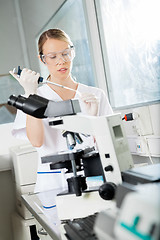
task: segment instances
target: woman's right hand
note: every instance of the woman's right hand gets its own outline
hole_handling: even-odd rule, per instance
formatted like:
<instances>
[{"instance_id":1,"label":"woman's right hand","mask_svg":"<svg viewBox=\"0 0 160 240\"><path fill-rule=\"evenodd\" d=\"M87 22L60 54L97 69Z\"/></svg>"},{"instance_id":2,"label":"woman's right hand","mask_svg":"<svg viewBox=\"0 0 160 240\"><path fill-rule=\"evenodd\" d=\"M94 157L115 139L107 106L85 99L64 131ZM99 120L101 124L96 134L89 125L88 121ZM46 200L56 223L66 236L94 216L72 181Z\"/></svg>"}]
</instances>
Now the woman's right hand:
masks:
<instances>
[{"instance_id":1,"label":"woman's right hand","mask_svg":"<svg viewBox=\"0 0 160 240\"><path fill-rule=\"evenodd\" d=\"M31 94L35 94L37 93L38 83L38 79L40 76L40 74L35 72L36 71L29 70L31 69L24 68L21 73L20 77L15 73L13 71L9 71L9 72L20 84L24 89L25 93L26 98L27 97Z\"/></svg>"}]
</instances>

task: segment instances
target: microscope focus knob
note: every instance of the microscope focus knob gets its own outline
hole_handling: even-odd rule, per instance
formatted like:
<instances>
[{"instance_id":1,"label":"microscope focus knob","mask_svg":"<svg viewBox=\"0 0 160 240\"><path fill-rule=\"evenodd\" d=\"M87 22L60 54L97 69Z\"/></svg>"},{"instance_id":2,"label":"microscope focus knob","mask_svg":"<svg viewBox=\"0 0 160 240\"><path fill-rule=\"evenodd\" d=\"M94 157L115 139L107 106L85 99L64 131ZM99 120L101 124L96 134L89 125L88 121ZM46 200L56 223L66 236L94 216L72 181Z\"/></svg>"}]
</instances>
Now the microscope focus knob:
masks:
<instances>
[{"instance_id":1,"label":"microscope focus knob","mask_svg":"<svg viewBox=\"0 0 160 240\"><path fill-rule=\"evenodd\" d=\"M112 200L114 198L116 189L117 188L116 184L115 184L111 182L107 182L103 184L102 184L99 189L99 194L102 199L107 200Z\"/></svg>"},{"instance_id":2,"label":"microscope focus knob","mask_svg":"<svg viewBox=\"0 0 160 240\"><path fill-rule=\"evenodd\" d=\"M107 171L111 171L112 172L114 170L112 165L109 165L104 168L104 169L107 173Z\"/></svg>"}]
</instances>

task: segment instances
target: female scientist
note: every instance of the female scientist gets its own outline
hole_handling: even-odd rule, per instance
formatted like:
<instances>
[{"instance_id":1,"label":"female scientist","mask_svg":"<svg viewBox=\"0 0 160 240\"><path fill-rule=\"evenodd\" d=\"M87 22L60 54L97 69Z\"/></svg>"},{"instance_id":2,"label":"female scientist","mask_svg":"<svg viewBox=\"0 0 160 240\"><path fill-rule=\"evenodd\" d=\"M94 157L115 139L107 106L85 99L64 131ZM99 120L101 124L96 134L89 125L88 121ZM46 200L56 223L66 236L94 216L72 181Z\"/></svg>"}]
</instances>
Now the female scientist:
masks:
<instances>
[{"instance_id":1,"label":"female scientist","mask_svg":"<svg viewBox=\"0 0 160 240\"><path fill-rule=\"evenodd\" d=\"M75 50L69 36L63 31L59 29L50 29L44 32L43 32L39 39L38 45L39 51L39 58L46 66L50 74L47 80L51 83L43 84L38 87L38 80L40 74L25 68L23 69L19 78L11 70L10 74L15 77L24 89L26 97L32 94L37 94L52 101L61 101L71 99L79 99L81 107L82 113L86 115L107 115L112 114L112 110L107 98L103 90L76 82L71 75L72 66L72 62L75 56ZM19 110L18 110L13 127L12 134L18 138L28 139L32 145L36 148L39 155L39 159L35 192L40 192L55 189L62 189L66 188L67 184L63 169L52 171L51 172L49 164L41 164L41 157L43 156L52 154L56 152L67 150L67 146L66 141L62 134L61 130L51 128L48 123L48 119L38 119L26 114ZM83 138L83 143L78 147L81 148L84 146L90 146L94 145L94 141L93 137L82 136ZM51 84L52 82L71 88L76 91L71 91Z\"/></svg>"}]
</instances>

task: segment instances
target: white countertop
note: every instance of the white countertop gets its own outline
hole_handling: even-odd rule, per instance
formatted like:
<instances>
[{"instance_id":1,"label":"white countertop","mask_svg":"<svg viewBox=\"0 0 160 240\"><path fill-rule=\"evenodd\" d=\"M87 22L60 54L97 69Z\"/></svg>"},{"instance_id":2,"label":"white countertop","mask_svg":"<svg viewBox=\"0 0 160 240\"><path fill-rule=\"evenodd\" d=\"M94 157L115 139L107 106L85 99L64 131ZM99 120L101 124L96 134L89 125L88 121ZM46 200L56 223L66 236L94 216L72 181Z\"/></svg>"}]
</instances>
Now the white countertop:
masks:
<instances>
[{"instance_id":1,"label":"white countertop","mask_svg":"<svg viewBox=\"0 0 160 240\"><path fill-rule=\"evenodd\" d=\"M61 239L60 234L60 221L58 220L57 211L54 211L54 209L47 209L49 210L48 212L44 210L43 204L41 200L44 200L46 197L54 200L55 196L54 190L50 190L50 191L38 193L30 194L26 194L22 195L22 200L24 204L27 208L32 214L39 223L45 230L50 236L52 238L55 240L59 240Z\"/></svg>"}]
</instances>

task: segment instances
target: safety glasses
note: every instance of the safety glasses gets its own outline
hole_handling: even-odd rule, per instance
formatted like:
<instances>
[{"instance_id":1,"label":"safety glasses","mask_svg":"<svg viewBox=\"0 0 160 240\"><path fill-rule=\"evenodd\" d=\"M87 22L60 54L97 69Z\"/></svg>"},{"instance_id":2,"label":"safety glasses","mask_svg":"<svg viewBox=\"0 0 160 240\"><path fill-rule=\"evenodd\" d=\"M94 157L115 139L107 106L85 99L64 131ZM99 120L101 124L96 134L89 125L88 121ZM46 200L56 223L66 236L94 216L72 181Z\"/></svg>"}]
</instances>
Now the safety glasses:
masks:
<instances>
[{"instance_id":1,"label":"safety glasses","mask_svg":"<svg viewBox=\"0 0 160 240\"><path fill-rule=\"evenodd\" d=\"M60 59L64 61L65 62L67 62L72 61L75 55L74 50L74 46L70 46L72 47L66 49L62 51L57 52L49 53L46 55L40 55L41 59L45 64L50 65L57 65L59 63Z\"/></svg>"}]
</instances>

